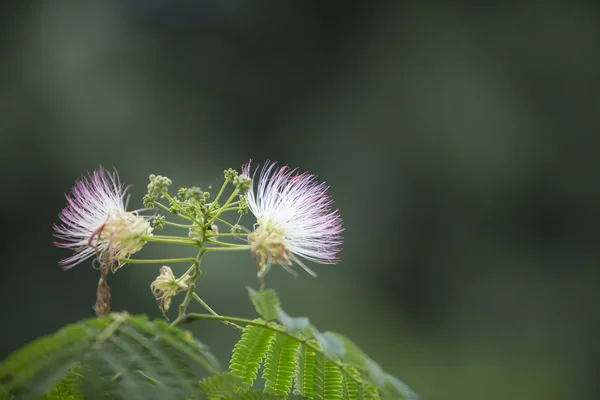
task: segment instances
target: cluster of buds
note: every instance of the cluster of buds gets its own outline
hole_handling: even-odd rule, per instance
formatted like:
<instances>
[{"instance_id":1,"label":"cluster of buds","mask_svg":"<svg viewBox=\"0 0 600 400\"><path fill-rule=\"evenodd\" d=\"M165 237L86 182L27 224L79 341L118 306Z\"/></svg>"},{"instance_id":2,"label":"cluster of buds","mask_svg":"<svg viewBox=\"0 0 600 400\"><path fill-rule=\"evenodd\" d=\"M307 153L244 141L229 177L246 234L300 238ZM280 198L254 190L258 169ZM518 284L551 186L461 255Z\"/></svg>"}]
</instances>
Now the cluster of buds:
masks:
<instances>
[{"instance_id":1,"label":"cluster of buds","mask_svg":"<svg viewBox=\"0 0 600 400\"><path fill-rule=\"evenodd\" d=\"M168 192L168 188L173 184L170 178L152 174L149 177L150 182L147 187L148 191L146 195L144 196L143 201L144 206L150 208L154 207L155 201L161 196Z\"/></svg>"}]
</instances>

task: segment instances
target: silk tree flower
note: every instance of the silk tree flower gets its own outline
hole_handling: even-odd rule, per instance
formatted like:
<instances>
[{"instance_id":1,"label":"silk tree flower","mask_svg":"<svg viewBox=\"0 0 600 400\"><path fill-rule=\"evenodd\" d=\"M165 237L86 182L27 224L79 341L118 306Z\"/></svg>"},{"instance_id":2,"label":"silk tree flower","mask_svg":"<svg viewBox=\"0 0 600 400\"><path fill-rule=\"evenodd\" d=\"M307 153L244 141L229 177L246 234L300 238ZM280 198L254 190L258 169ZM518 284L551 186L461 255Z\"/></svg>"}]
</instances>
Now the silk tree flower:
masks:
<instances>
[{"instance_id":1,"label":"silk tree flower","mask_svg":"<svg viewBox=\"0 0 600 400\"><path fill-rule=\"evenodd\" d=\"M276 168L276 163L266 162L260 173L255 193L254 188L254 171L251 189L245 196L250 210L257 219L254 230L248 237L250 249L258 265L258 276L262 279L272 264L278 264L294 274L290 268L295 262L312 275L317 275L303 263L302 259L322 264L336 264L339 260L337 256L342 242L342 220L337 209L332 211L333 201L328 193L328 187L324 183L318 183L315 175L300 172L287 166ZM242 175L250 178L250 161L242 167Z\"/></svg>"},{"instance_id":2,"label":"silk tree flower","mask_svg":"<svg viewBox=\"0 0 600 400\"><path fill-rule=\"evenodd\" d=\"M137 212L127 212L126 207L126 196L128 188L121 184L117 172L111 173L102 167L76 182L70 195L65 195L68 204L59 215L61 223L54 225L55 236L60 240L54 243L57 247L73 249L73 255L60 261L59 263L64 269L68 269L95 255L100 261L119 267L121 262L132 254L140 250L145 242L143 237L151 234L152 230L149 221L150 217L139 216Z\"/></svg>"}]
</instances>

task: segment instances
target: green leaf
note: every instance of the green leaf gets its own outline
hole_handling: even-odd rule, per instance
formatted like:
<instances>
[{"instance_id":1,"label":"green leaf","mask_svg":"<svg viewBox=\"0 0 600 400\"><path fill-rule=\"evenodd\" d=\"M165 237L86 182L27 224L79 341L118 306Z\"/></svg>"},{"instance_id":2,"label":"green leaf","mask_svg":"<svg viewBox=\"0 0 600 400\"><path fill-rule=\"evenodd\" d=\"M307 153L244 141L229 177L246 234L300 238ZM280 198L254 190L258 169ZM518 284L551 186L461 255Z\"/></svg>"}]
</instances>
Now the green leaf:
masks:
<instances>
[{"instance_id":1,"label":"green leaf","mask_svg":"<svg viewBox=\"0 0 600 400\"><path fill-rule=\"evenodd\" d=\"M403 382L397 378L389 374L385 374L387 383L387 392L391 392L392 395L394 395L394 398L398 398L398 396L402 396L400 398L408 400L418 400L418 396Z\"/></svg>"},{"instance_id":2,"label":"green leaf","mask_svg":"<svg viewBox=\"0 0 600 400\"><path fill-rule=\"evenodd\" d=\"M360 379L360 375L357 370L351 367L347 367L348 374L344 375L343 380L343 398L347 400L356 400L362 398L362 391L360 385L353 379L349 376L350 374Z\"/></svg>"},{"instance_id":3,"label":"green leaf","mask_svg":"<svg viewBox=\"0 0 600 400\"><path fill-rule=\"evenodd\" d=\"M265 391L275 393L281 395L285 395L289 393L291 389L295 366L295 355L300 343L292 338L277 333L275 337L271 342L264 364L263 377L265 380Z\"/></svg>"},{"instance_id":4,"label":"green leaf","mask_svg":"<svg viewBox=\"0 0 600 400\"><path fill-rule=\"evenodd\" d=\"M87 320L67 326L56 333L39 339L10 355L0 366L0 393L7 393L21 399L36 399L44 395L52 396L60 391L60 397L67 398L72 393L79 399L78 390L87 398L104 398L108 396L114 399L160 399L179 398L198 392L197 381L198 367L202 366L208 372L218 371L219 366L206 347L193 340L190 335L161 321L151 322L145 317L134 317L127 314L113 314L107 317Z\"/></svg>"},{"instance_id":5,"label":"green leaf","mask_svg":"<svg viewBox=\"0 0 600 400\"><path fill-rule=\"evenodd\" d=\"M337 333L327 332L331 337L335 337L342 345L344 348L344 354L341 360L343 364L353 367L360 371L363 378L372 385L380 389L386 387L386 377L384 372L379 365L366 355L354 342L342 335Z\"/></svg>"},{"instance_id":6,"label":"green leaf","mask_svg":"<svg viewBox=\"0 0 600 400\"><path fill-rule=\"evenodd\" d=\"M343 399L343 384L342 386L343 377L342 373L338 367L331 361L321 355L317 355L316 359L314 388L315 388L314 400L326 400Z\"/></svg>"},{"instance_id":7,"label":"green leaf","mask_svg":"<svg viewBox=\"0 0 600 400\"><path fill-rule=\"evenodd\" d=\"M199 382L199 386L202 392L210 399L220 399L231 398L243 384L242 379L229 373L222 373L217 375L204 379Z\"/></svg>"},{"instance_id":8,"label":"green leaf","mask_svg":"<svg viewBox=\"0 0 600 400\"><path fill-rule=\"evenodd\" d=\"M281 400L286 398L276 394L259 391L243 391L238 393L230 399L237 400Z\"/></svg>"},{"instance_id":9,"label":"green leaf","mask_svg":"<svg viewBox=\"0 0 600 400\"><path fill-rule=\"evenodd\" d=\"M275 332L257 326L249 325L244 328L241 339L235 345L230 363L230 373L243 379L247 387L251 387L256 379L257 373L269 347L270 343L274 336Z\"/></svg>"},{"instance_id":10,"label":"green leaf","mask_svg":"<svg viewBox=\"0 0 600 400\"><path fill-rule=\"evenodd\" d=\"M296 364L294 378L294 394L304 396L310 399L313 399L315 394L314 387L315 373L316 357L317 355L315 351L302 343L299 347L296 353Z\"/></svg>"},{"instance_id":11,"label":"green leaf","mask_svg":"<svg viewBox=\"0 0 600 400\"><path fill-rule=\"evenodd\" d=\"M270 321L274 320L278 318L278 310L280 303L278 296L274 290L270 289L265 290L257 292L250 287L247 287L249 294L250 299L254 306L258 314L266 321Z\"/></svg>"},{"instance_id":12,"label":"green leaf","mask_svg":"<svg viewBox=\"0 0 600 400\"><path fill-rule=\"evenodd\" d=\"M315 338L321 346L324 353L328 358L333 359L341 359L345 353L345 349L343 344L341 340L334 334L330 332L319 333L318 331L314 333Z\"/></svg>"},{"instance_id":13,"label":"green leaf","mask_svg":"<svg viewBox=\"0 0 600 400\"><path fill-rule=\"evenodd\" d=\"M297 334L301 334L307 337L313 337L315 331L318 332L310 323L309 319L305 317L291 317L280 308L278 306L278 318L281 323L290 333Z\"/></svg>"},{"instance_id":14,"label":"green leaf","mask_svg":"<svg viewBox=\"0 0 600 400\"><path fill-rule=\"evenodd\" d=\"M61 399L66 400L74 400L82 398L82 394L79 385L80 378L82 377L81 373L82 369L80 364L77 363L65 374L59 384L42 398L45 400L57 400Z\"/></svg>"}]
</instances>

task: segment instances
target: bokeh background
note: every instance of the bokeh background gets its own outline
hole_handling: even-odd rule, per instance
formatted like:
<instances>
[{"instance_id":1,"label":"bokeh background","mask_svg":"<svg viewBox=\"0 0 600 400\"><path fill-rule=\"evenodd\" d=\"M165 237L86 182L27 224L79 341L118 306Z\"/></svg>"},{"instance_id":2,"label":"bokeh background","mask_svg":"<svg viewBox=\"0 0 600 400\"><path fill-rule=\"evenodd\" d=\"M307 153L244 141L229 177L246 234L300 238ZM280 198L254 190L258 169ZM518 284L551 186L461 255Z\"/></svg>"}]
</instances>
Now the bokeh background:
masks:
<instances>
[{"instance_id":1,"label":"bokeh background","mask_svg":"<svg viewBox=\"0 0 600 400\"><path fill-rule=\"evenodd\" d=\"M268 285L276 289L290 315L307 315L319 329L344 332L387 370L407 383L425 399L600 399L599 294L600 146L600 10L593 3L524 1L503 3L358 1L67 0L6 2L0 8L0 144L2 240L0 290L1 326L0 359L28 341L92 314L98 273L87 263L64 273L56 262L69 254L52 246L52 226L65 203L63 195L82 174L101 165L117 168L123 181L134 184L130 205L140 207L149 173L169 175L177 186L219 187L223 170L253 159L261 163L270 158L317 174L327 181L345 222L345 243L340 266L315 266L319 279L303 274L297 280L277 267L268 275ZM219 313L253 317L244 286L258 286L255 265L248 254L206 257L199 290ZM110 276L114 309L161 317L148 288L160 267L135 265ZM237 334L222 325L206 322L190 327L225 363ZM155 244L140 256L173 256L178 249Z\"/></svg>"}]
</instances>

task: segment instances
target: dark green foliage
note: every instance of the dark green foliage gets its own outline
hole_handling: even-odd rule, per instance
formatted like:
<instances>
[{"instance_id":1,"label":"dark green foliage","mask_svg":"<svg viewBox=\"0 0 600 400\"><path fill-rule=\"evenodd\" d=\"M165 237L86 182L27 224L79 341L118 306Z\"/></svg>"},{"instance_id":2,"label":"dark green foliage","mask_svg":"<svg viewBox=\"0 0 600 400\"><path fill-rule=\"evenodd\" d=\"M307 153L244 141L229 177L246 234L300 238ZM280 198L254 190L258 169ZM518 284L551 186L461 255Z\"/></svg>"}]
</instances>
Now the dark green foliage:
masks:
<instances>
[{"instance_id":1,"label":"dark green foliage","mask_svg":"<svg viewBox=\"0 0 600 400\"><path fill-rule=\"evenodd\" d=\"M230 371L233 375L241 377L246 387L251 387L257 377L257 373L268 350L270 343L273 338L275 333L272 331L255 326L248 325L243 331L242 336L234 348L230 364Z\"/></svg>"},{"instance_id":2,"label":"dark green foliage","mask_svg":"<svg viewBox=\"0 0 600 400\"><path fill-rule=\"evenodd\" d=\"M79 382L82 377L82 366L78 363L76 363L67 374L65 374L59 384L42 398L45 400L75 400L80 399L82 395Z\"/></svg>"},{"instance_id":3,"label":"dark green foliage","mask_svg":"<svg viewBox=\"0 0 600 400\"><path fill-rule=\"evenodd\" d=\"M285 335L277 334L271 342L264 364L263 377L265 380L265 391L275 393L281 395L285 395L289 393L291 389L295 370L295 363L296 351L301 343Z\"/></svg>"},{"instance_id":4,"label":"dark green foliage","mask_svg":"<svg viewBox=\"0 0 600 400\"><path fill-rule=\"evenodd\" d=\"M14 395L21 399L36 399L45 394L47 399L62 398L92 398L131 399L135 398L154 399L178 398L198 392L197 379L201 367L212 374L220 368L207 348L195 340L188 334L161 321L151 322L144 317L132 317L126 314L115 314L104 318L86 320L66 327L54 334L40 339L9 356L0 366L0 381L4 392Z\"/></svg>"},{"instance_id":5,"label":"dark green foliage","mask_svg":"<svg viewBox=\"0 0 600 400\"><path fill-rule=\"evenodd\" d=\"M278 318L278 310L280 305L280 301L275 291L271 289L263 290L258 292L249 287L247 287L249 294L250 299L254 306L258 314L266 321L270 321L274 320Z\"/></svg>"}]
</instances>

